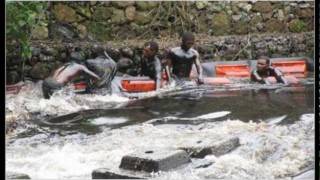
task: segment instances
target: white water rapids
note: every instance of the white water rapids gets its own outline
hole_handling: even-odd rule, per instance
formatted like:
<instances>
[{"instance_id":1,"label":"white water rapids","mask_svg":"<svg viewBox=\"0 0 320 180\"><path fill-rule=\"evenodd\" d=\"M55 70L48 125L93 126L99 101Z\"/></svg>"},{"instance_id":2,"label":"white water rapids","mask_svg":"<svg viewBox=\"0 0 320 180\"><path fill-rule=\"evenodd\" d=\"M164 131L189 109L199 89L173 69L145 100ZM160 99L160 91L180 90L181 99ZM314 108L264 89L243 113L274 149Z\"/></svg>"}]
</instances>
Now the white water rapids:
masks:
<instances>
[{"instance_id":1,"label":"white water rapids","mask_svg":"<svg viewBox=\"0 0 320 180\"><path fill-rule=\"evenodd\" d=\"M94 169L103 168L115 169L120 165L121 157L142 149L176 148L186 144L191 144L200 140L220 140L230 137L238 137L241 145L233 151L221 156L208 155L204 158L214 164L206 168L193 169L190 165L183 169L157 173L153 175L155 179L256 179L287 179L314 162L314 114L303 114L298 121L288 125L279 124L284 117L276 117L265 122L244 122L234 119L227 119L217 122L208 122L197 125L181 125L173 124L151 125L152 120L144 123L132 125L116 129L111 129L107 127L102 127L102 132L94 135L76 134L64 136L43 134L38 134L31 137L21 138L11 142L9 137L7 138L6 149L6 171L28 174L33 179L91 179L91 173ZM53 114L60 115L91 108L92 104L111 104L115 106L121 106L129 100L118 96L78 95L57 95L49 100L42 99L38 83L36 87L24 87L31 89L26 89L17 96L6 96L6 111L16 115L20 115L39 111L45 114ZM115 118L102 117L91 120L92 124L110 124L127 122L125 118ZM229 111L215 112L214 110L210 113L201 115L190 119L210 119L229 115Z\"/></svg>"}]
</instances>

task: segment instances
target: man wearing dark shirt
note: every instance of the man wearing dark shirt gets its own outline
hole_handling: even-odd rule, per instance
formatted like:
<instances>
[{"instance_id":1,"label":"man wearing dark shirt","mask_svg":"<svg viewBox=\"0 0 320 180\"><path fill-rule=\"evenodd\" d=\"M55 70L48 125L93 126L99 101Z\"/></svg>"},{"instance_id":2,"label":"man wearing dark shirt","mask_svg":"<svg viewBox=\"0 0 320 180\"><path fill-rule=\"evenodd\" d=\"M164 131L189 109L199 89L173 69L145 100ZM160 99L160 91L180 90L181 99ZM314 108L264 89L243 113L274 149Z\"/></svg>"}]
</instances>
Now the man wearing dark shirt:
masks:
<instances>
[{"instance_id":1,"label":"man wearing dark shirt","mask_svg":"<svg viewBox=\"0 0 320 180\"><path fill-rule=\"evenodd\" d=\"M270 82L266 79L269 77L276 77L274 78L278 81L276 82L279 83L287 84L287 82L284 78L282 72L278 69L274 67L270 66L270 60L269 58L265 56L258 57L256 69L252 71L251 76L251 80L254 81L264 84L270 84Z\"/></svg>"},{"instance_id":2,"label":"man wearing dark shirt","mask_svg":"<svg viewBox=\"0 0 320 180\"><path fill-rule=\"evenodd\" d=\"M198 51L191 47L194 45L195 39L192 33L188 32L187 32L182 35L182 42L181 46L170 49L168 53L167 62L169 68L172 68L172 72L170 74L175 78L182 79L189 78L190 73L192 68L192 65L195 64L197 70L198 76L198 84L203 84L202 69L200 62L200 59Z\"/></svg>"},{"instance_id":3,"label":"man wearing dark shirt","mask_svg":"<svg viewBox=\"0 0 320 180\"><path fill-rule=\"evenodd\" d=\"M156 42L150 41L152 42L147 42L144 46L142 60L141 58L140 70L139 75L143 76L147 76L156 81L156 90L160 89L161 83L161 63L159 59L156 55L158 51L158 45Z\"/></svg>"}]
</instances>

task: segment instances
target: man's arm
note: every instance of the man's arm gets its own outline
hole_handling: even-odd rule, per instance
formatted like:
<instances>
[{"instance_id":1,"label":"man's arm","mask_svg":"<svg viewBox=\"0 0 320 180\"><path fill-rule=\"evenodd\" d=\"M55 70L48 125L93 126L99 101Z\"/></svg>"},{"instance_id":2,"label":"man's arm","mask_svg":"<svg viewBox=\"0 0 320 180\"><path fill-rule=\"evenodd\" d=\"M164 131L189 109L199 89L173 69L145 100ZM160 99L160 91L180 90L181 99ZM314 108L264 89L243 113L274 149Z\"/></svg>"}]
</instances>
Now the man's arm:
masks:
<instances>
[{"instance_id":1,"label":"man's arm","mask_svg":"<svg viewBox=\"0 0 320 180\"><path fill-rule=\"evenodd\" d=\"M251 74L251 79L252 81L256 81L262 84L270 84L268 80L267 82L267 79L262 78L257 72L255 69Z\"/></svg>"},{"instance_id":2,"label":"man's arm","mask_svg":"<svg viewBox=\"0 0 320 180\"><path fill-rule=\"evenodd\" d=\"M200 60L200 56L198 52L196 55L195 63L196 69L198 73L198 81L201 85L203 82L203 71Z\"/></svg>"},{"instance_id":3,"label":"man's arm","mask_svg":"<svg viewBox=\"0 0 320 180\"><path fill-rule=\"evenodd\" d=\"M93 72L89 70L86 66L82 65L81 66L83 71L93 77L98 80L102 79L101 78Z\"/></svg>"},{"instance_id":4,"label":"man's arm","mask_svg":"<svg viewBox=\"0 0 320 180\"><path fill-rule=\"evenodd\" d=\"M160 89L161 83L161 65L160 61L156 56L155 65L154 63L155 67L156 75L155 74L156 80L156 90Z\"/></svg>"},{"instance_id":5,"label":"man's arm","mask_svg":"<svg viewBox=\"0 0 320 180\"><path fill-rule=\"evenodd\" d=\"M278 68L274 68L274 71L275 77L278 83L288 84L287 80L285 79L282 73Z\"/></svg>"}]
</instances>

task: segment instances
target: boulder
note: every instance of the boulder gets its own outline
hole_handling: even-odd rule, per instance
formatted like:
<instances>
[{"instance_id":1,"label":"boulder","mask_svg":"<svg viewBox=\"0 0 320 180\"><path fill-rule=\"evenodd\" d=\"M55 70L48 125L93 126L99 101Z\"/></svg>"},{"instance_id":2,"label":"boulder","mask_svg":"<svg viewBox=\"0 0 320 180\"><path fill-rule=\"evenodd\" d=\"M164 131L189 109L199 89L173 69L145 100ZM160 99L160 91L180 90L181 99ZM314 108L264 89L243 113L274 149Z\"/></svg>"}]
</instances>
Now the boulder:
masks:
<instances>
[{"instance_id":1,"label":"boulder","mask_svg":"<svg viewBox=\"0 0 320 180\"><path fill-rule=\"evenodd\" d=\"M278 20L274 19L270 19L270 20L266 22L265 27L268 32L284 32L286 29L286 25L282 22Z\"/></svg>"},{"instance_id":2,"label":"boulder","mask_svg":"<svg viewBox=\"0 0 320 180\"><path fill-rule=\"evenodd\" d=\"M150 22L151 22L152 18L152 16L148 13L150 12L137 11L135 16L135 20L134 22L139 25L144 25Z\"/></svg>"},{"instance_id":3,"label":"boulder","mask_svg":"<svg viewBox=\"0 0 320 180\"><path fill-rule=\"evenodd\" d=\"M58 4L53 7L53 13L58 21L70 23L70 22L74 22L77 21L77 15L75 10L70 7L66 5L60 4Z\"/></svg>"},{"instance_id":4,"label":"boulder","mask_svg":"<svg viewBox=\"0 0 320 180\"><path fill-rule=\"evenodd\" d=\"M157 7L159 3L160 2L152 1L136 1L136 5L138 10L147 11Z\"/></svg>"},{"instance_id":5,"label":"boulder","mask_svg":"<svg viewBox=\"0 0 320 180\"><path fill-rule=\"evenodd\" d=\"M120 9L113 9L113 13L111 17L111 22L115 24L122 24L126 22L126 19L124 11Z\"/></svg>"},{"instance_id":6,"label":"boulder","mask_svg":"<svg viewBox=\"0 0 320 180\"><path fill-rule=\"evenodd\" d=\"M120 168L131 170L142 171L150 172L167 171L182 165L190 162L191 161L186 152L182 150L157 149L149 149L151 150L147 150L139 151L135 153L128 155L124 156L121 161Z\"/></svg>"},{"instance_id":7,"label":"boulder","mask_svg":"<svg viewBox=\"0 0 320 180\"><path fill-rule=\"evenodd\" d=\"M54 39L60 39L64 41L67 40L73 40L78 37L77 36L75 28L68 24L55 23L51 25L50 37L52 37Z\"/></svg>"},{"instance_id":8,"label":"boulder","mask_svg":"<svg viewBox=\"0 0 320 180\"><path fill-rule=\"evenodd\" d=\"M258 1L260 2L255 2L253 5L252 9L251 10L255 12L259 12L266 13L272 12L273 7L272 6L270 2L262 1Z\"/></svg>"},{"instance_id":9,"label":"boulder","mask_svg":"<svg viewBox=\"0 0 320 180\"><path fill-rule=\"evenodd\" d=\"M135 1L112 1L112 3L111 4L118 8L125 8L129 6L134 6L135 5Z\"/></svg>"},{"instance_id":10,"label":"boulder","mask_svg":"<svg viewBox=\"0 0 320 180\"><path fill-rule=\"evenodd\" d=\"M93 13L93 19L97 21L103 21L108 19L112 16L113 10L116 8L108 7L100 6L98 7L97 7Z\"/></svg>"},{"instance_id":11,"label":"boulder","mask_svg":"<svg viewBox=\"0 0 320 180\"><path fill-rule=\"evenodd\" d=\"M135 17L136 9L134 6L128 6L127 8L126 6L125 13L126 17L129 21L133 21Z\"/></svg>"}]
</instances>

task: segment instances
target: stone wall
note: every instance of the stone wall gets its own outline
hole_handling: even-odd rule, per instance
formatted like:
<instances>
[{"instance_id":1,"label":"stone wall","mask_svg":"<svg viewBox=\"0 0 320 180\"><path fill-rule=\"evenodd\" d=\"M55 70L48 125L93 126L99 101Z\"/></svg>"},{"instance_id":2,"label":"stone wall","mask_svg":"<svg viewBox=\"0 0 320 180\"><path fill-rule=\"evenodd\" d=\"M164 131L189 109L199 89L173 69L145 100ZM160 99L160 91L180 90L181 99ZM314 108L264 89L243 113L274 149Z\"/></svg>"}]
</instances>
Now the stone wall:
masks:
<instances>
[{"instance_id":1,"label":"stone wall","mask_svg":"<svg viewBox=\"0 0 320 180\"><path fill-rule=\"evenodd\" d=\"M187 30L197 33L203 33L216 36L225 35L256 33L277 32L285 33L290 31L294 33L312 31L314 28L314 2L308 1L300 1L266 2L261 1L235 2L208 2L204 1L192 2L147 2L141 1L117 2L113 1L97 2L93 1L91 2L51 2L50 8L42 16L47 23L43 23L34 29L33 34L33 39L45 39L49 38L67 40L82 39L104 41L119 39L135 38L139 37L144 38L160 38L166 35L172 35Z\"/></svg>"},{"instance_id":2,"label":"stone wall","mask_svg":"<svg viewBox=\"0 0 320 180\"><path fill-rule=\"evenodd\" d=\"M197 38L195 48L199 51L202 61L226 61L235 60L254 59L261 55L266 55L272 57L283 57L306 56L313 58L314 46L314 32L307 32L309 33L261 34L224 36L214 37L216 36L196 35ZM107 43L97 42L75 41L72 43L53 41L33 41L32 48L32 58L27 61L25 67L26 76L36 80L43 79L48 76L51 71L60 65L70 60L70 52L76 50L86 59L96 57L96 52L102 49L107 51L110 56L119 64L131 67L125 70L133 76L142 52L141 48L146 41L127 40L125 41L111 41ZM14 58L14 53L7 55L7 83L13 83L19 81L21 73L21 62L18 58ZM158 41L160 45L160 50L159 54L160 58L164 56L164 53L167 48L174 47L180 44L180 39L177 38L166 41ZM7 46L12 48L10 52L14 52L14 46Z\"/></svg>"},{"instance_id":3,"label":"stone wall","mask_svg":"<svg viewBox=\"0 0 320 180\"><path fill-rule=\"evenodd\" d=\"M254 59L259 55L267 55L271 57L306 56L313 57L314 39L313 28L314 10L314 2L307 1L295 2L261 2L207 2L203 1L193 2L145 2L141 1L119 2L111 1L98 2L93 1L89 2L49 2L49 7L39 17L43 21L32 30L32 58L27 60L25 67L26 76L36 80L46 78L51 71L63 63L70 60L70 51L77 46L85 58L94 58L94 49L101 47L107 50L110 55L117 61L121 58L125 64L133 64L131 70L135 69L142 45L148 40L153 39L160 44L160 57L164 49L179 45L178 34L186 30L194 32L196 36L196 47L204 61ZM7 42L6 66L7 70L7 83L11 84L20 81L22 65L17 46L13 43Z\"/></svg>"}]
</instances>

